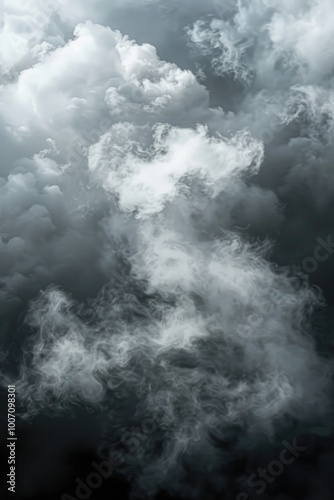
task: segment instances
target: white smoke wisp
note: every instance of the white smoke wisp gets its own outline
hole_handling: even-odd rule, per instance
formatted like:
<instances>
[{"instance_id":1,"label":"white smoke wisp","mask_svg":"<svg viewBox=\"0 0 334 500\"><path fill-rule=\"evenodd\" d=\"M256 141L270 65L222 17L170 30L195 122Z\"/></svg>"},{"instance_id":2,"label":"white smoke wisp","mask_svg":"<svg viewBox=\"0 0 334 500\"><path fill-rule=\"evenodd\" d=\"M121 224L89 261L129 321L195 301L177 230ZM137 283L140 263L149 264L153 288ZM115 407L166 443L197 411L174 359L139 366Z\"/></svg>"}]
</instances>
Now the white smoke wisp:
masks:
<instances>
[{"instance_id":1,"label":"white smoke wisp","mask_svg":"<svg viewBox=\"0 0 334 500\"><path fill-rule=\"evenodd\" d=\"M112 279L109 286L88 310L83 311L66 294L56 289L48 289L32 306L29 319L31 326L39 332L18 386L32 413L39 408L67 409L70 404L79 403L102 409L108 424L110 453L114 449L118 428L130 428L148 418L158 429L145 444L140 459L129 451L126 463L131 465L129 472L145 490L164 487L168 489L178 476L181 484L186 483L184 468L191 457L196 457L197 468L208 461L221 464L234 454L253 446L262 435L270 437L288 422L299 421L302 413L305 421L315 425L328 415L328 395L330 380L330 369L317 355L304 323L305 308L317 299L306 289L296 294L287 278L276 276L259 255L231 235L210 245L185 241L185 237L164 226L163 218L153 222L144 222L139 232L140 251L131 257L131 277L125 271ZM215 447L215 441L230 444L229 455ZM242 326L253 324L254 329L246 334ZM213 482L218 469L213 465Z\"/></svg>"},{"instance_id":2,"label":"white smoke wisp","mask_svg":"<svg viewBox=\"0 0 334 500\"><path fill-rule=\"evenodd\" d=\"M171 476L183 482L188 457L201 454L203 466L208 458L221 464L227 459L224 452L217 451L214 442L236 441L232 446L236 454L240 447L246 449L262 435L273 436L286 421L298 420L302 409L309 423L327 417L330 370L316 353L305 323L305 310L317 302L317 296L306 288L296 293L286 275L276 275L257 250L244 243L234 233L223 231L219 239L211 238L192 222L194 215L224 191L240 189L240 175L250 169L259 169L263 155L262 145L244 136L228 141L217 138L210 139L206 129L189 130L158 125L153 131L124 123L113 126L88 152L88 167L93 179L118 200L118 208L132 221L132 243L124 242L117 261L112 263L112 278L104 292L86 311L75 305L67 295L55 288L48 289L32 306L29 318L30 325L39 332L17 387L27 402L28 412L51 405L57 410L79 403L107 409L108 435L115 436L119 426L128 427L150 417L159 428L159 437L153 434L147 442L140 460L129 454L126 471L146 490L169 487ZM115 233L105 221L105 238L115 239ZM125 393L121 404L116 403L119 386ZM320 402L320 408L314 408L314 399ZM245 335L246 325L254 325Z\"/></svg>"},{"instance_id":3,"label":"white smoke wisp","mask_svg":"<svg viewBox=\"0 0 334 500\"><path fill-rule=\"evenodd\" d=\"M110 458L124 429L132 429L147 419L155 429L141 444L139 455L122 441L123 471L142 492L155 494L159 489L205 499L205 483L222 492L226 481L226 464L289 427L316 433L330 427L332 363L319 354L309 320L322 295L306 285L297 290L285 271L275 269L267 260L273 245L266 233L292 235L297 221L309 222L301 209L286 211L288 203L298 203L298 193L306 185L315 210L322 211L333 193L331 166L333 147L333 61L329 48L334 12L330 0L271 0L237 1L232 9L198 1L168 2L168 17L160 0L95 1L41 2L32 0L28 9L24 1L4 1L0 31L0 141L2 149L0 188L0 270L0 314L7 320L24 313L31 334L23 346L23 360L15 382L27 418L42 412L67 412L78 404L101 412L106 434L98 445ZM253 243L244 227L262 229L262 243ZM135 15L142 15L142 29L139 34ZM175 36L171 49L170 29ZM197 478L189 482L189 471Z\"/></svg>"}]
</instances>

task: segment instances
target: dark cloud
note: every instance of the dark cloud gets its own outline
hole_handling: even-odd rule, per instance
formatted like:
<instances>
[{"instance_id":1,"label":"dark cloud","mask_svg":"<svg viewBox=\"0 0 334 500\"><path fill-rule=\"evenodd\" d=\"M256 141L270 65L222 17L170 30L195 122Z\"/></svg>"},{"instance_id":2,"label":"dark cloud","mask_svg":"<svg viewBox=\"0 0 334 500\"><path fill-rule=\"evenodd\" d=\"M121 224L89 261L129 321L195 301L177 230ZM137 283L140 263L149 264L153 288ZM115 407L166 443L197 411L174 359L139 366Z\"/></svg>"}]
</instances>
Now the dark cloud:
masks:
<instances>
[{"instance_id":1,"label":"dark cloud","mask_svg":"<svg viewBox=\"0 0 334 500\"><path fill-rule=\"evenodd\" d=\"M22 1L2 3L0 66L2 78L0 93L0 271L0 314L3 321L3 380L15 380L25 418L46 412L66 414L78 405L98 413L104 436L97 436L95 416L79 424L95 437L87 441L109 459L116 447L126 463L119 474L130 480L138 494L156 494L160 489L201 499L227 492L254 494L242 486L259 458L264 462L284 439L316 440L310 447L321 463L332 460L332 451L318 435L330 435L332 412L332 240L333 83L334 60L331 45L334 10L330 0L276 0L192 2L128 1L33 1L28 6ZM287 473L264 493L269 498L292 498ZM320 487L318 476L326 475L321 465L321 472L310 469L310 499ZM311 455L293 469L301 477ZM154 428L153 432L143 432L143 422ZM64 448L74 445L64 436Z\"/></svg>"}]
</instances>

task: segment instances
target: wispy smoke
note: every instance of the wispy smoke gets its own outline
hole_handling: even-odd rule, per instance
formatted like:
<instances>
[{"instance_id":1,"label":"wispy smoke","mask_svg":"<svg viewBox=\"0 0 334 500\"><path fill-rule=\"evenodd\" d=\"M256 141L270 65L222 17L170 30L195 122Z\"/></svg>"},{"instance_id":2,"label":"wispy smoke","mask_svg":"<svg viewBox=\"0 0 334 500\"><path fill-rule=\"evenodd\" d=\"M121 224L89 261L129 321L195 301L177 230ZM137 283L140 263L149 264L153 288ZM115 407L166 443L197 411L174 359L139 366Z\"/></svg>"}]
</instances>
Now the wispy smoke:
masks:
<instances>
[{"instance_id":1,"label":"wispy smoke","mask_svg":"<svg viewBox=\"0 0 334 500\"><path fill-rule=\"evenodd\" d=\"M203 499L208 482L217 494L226 488L228 463L292 427L297 434L326 432L330 429L332 361L320 353L312 322L312 313L323 304L322 292L305 284L297 290L287 269L312 254L315 237L328 238L333 230L326 214L333 197L333 82L334 56L331 45L334 10L331 0L263 0L227 2L170 1L167 6L158 0L115 2L64 1L23 3L3 1L1 31L0 141L2 149L0 188L1 227L0 256L1 275L0 310L5 325L13 325L18 315L29 335L23 342L19 374L5 374L15 380L26 418L42 411L67 412L78 404L100 410L104 425L104 438L96 445L107 458L112 454L121 429L134 427L147 418L155 422L156 431L148 434L139 456L128 451L124 473L142 493L153 495L161 489ZM15 335L8 326L2 343L7 349L9 331L15 343ZM324 216L320 231L315 221Z\"/></svg>"}]
</instances>

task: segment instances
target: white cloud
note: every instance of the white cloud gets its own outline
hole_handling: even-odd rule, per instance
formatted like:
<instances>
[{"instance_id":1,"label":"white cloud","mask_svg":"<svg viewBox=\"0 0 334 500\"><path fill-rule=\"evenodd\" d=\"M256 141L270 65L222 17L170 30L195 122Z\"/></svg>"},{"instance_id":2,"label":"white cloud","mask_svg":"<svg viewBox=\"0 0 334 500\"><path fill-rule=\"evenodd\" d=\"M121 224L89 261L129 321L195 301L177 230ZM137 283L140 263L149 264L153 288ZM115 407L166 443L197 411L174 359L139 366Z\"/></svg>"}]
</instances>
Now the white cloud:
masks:
<instances>
[{"instance_id":1,"label":"white cloud","mask_svg":"<svg viewBox=\"0 0 334 500\"><path fill-rule=\"evenodd\" d=\"M36 333L17 385L31 412L44 408L52 392L56 409L75 403L104 406L106 424L111 435L117 427L147 417L158 419L165 446L157 456L153 436L146 442L140 480L149 489L161 485L178 490L180 480L187 494L194 494L179 465L186 462L189 449L203 466L203 478L221 482L215 465L222 459L209 436L246 448L255 437L273 435L289 419L327 428L330 365L316 352L304 314L319 300L308 286L297 292L284 274L275 273L266 260L269 244L251 246L241 226L272 234L282 232L295 221L283 204L296 199L301 185L307 185L317 209L322 210L332 195L331 168L333 128L332 68L330 37L334 11L329 1L269 0L239 1L220 10L215 3L171 1L166 7L159 0L117 2L59 1L14 1L4 1L1 7L0 60L3 82L0 88L0 139L3 152L0 168L0 232L1 305L6 319L30 300L29 323ZM122 406L116 402L122 385L134 398ZM211 476L205 469L206 462L213 466ZM141 44L131 38L139 32ZM127 458L136 469L136 457ZM158 474L162 466L166 472L164 479ZM138 27L136 14L145 20Z\"/></svg>"}]
</instances>

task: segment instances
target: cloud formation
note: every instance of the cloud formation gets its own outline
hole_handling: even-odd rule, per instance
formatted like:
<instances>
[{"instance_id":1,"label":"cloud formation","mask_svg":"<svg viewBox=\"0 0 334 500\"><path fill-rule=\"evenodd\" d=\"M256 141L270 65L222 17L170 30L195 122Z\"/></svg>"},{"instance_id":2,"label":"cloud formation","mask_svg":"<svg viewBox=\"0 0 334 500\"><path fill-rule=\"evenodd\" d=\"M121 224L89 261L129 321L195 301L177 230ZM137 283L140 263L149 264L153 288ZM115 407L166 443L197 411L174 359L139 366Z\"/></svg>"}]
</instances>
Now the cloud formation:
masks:
<instances>
[{"instance_id":1,"label":"cloud formation","mask_svg":"<svg viewBox=\"0 0 334 500\"><path fill-rule=\"evenodd\" d=\"M158 430L147 438L140 458L127 451L125 473L141 491L155 494L160 488L200 498L208 480L217 494L225 488L228 464L269 437L273 439L283 430L297 425L297 433L328 431L330 418L332 363L320 353L310 319L315 308L322 304L321 293L306 284L297 291L285 268L311 248L316 235L331 235L332 226L325 216L334 196L330 162L333 156L333 54L330 47L334 10L329 0L287 1L265 0L211 3L170 0L167 7L157 0L117 2L59 1L23 3L4 0L1 15L0 143L3 151L0 167L0 262L1 274L0 311L5 325L24 323L28 337L23 343L22 364L14 378L27 415L69 409L78 403L102 411L106 434L101 445L108 457L113 452L120 428L140 424L146 417L154 420ZM2 341L5 347L15 337L9 325ZM187 471L197 474L197 482L190 484ZM320 231L315 221L324 215ZM282 267L272 266L274 258Z\"/></svg>"}]
</instances>

